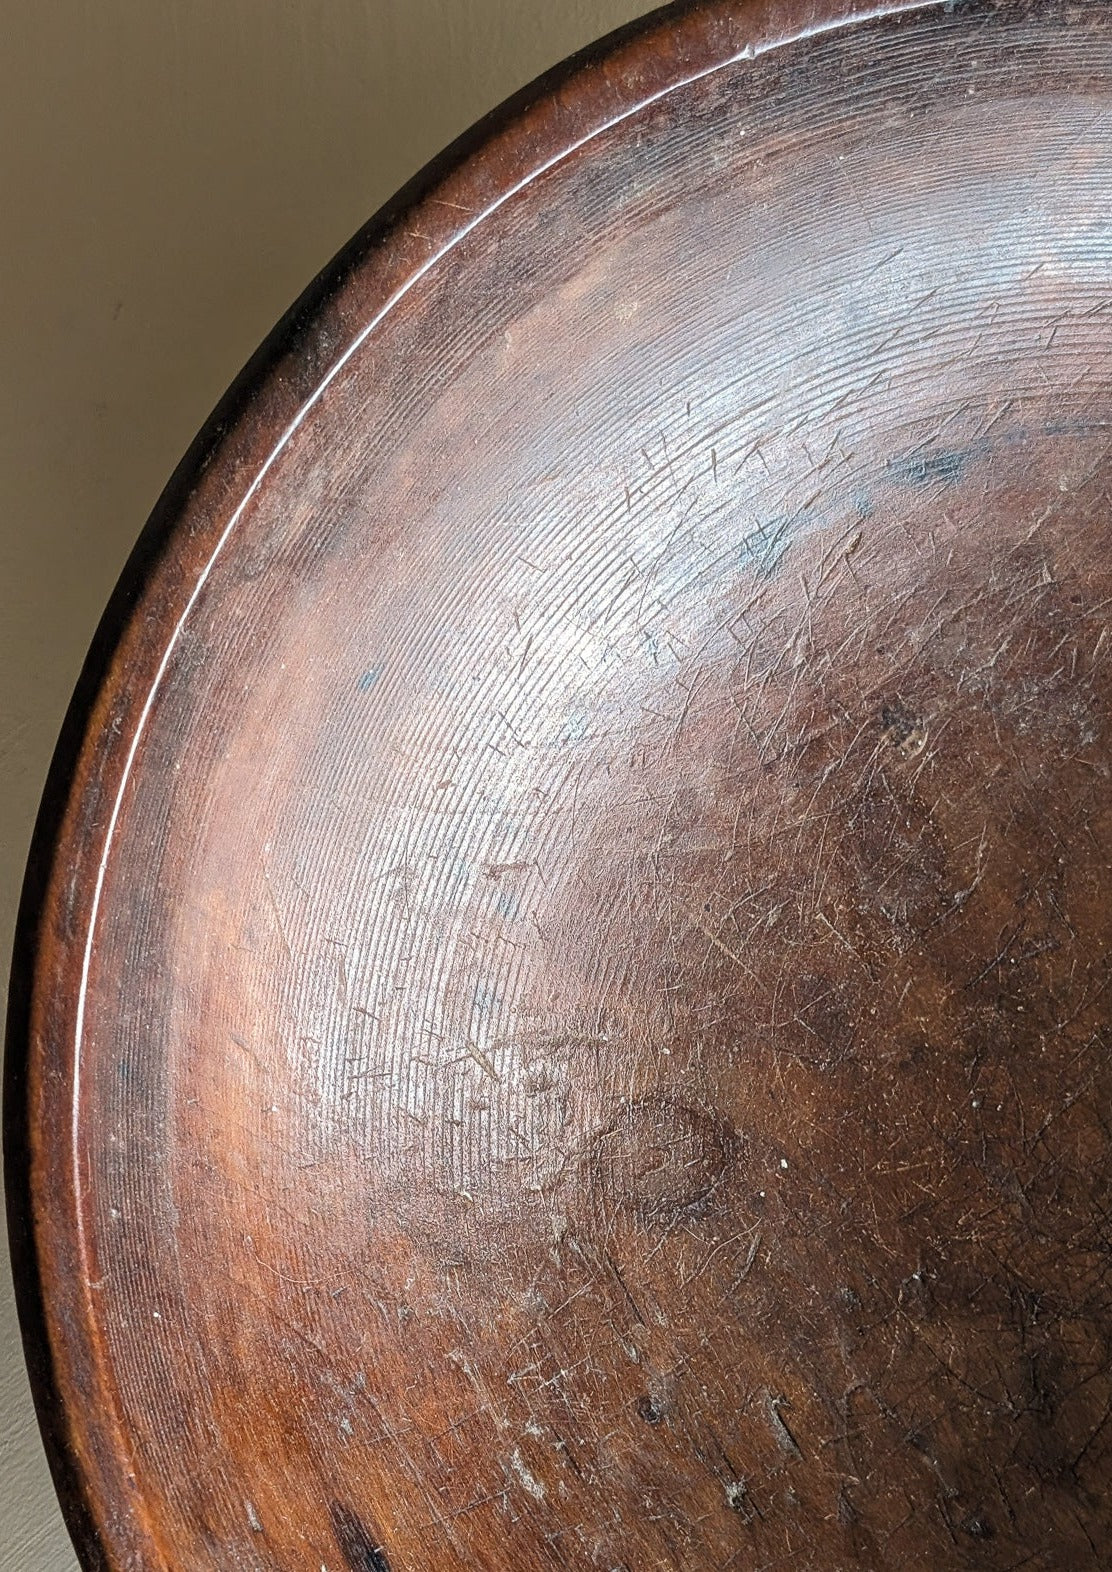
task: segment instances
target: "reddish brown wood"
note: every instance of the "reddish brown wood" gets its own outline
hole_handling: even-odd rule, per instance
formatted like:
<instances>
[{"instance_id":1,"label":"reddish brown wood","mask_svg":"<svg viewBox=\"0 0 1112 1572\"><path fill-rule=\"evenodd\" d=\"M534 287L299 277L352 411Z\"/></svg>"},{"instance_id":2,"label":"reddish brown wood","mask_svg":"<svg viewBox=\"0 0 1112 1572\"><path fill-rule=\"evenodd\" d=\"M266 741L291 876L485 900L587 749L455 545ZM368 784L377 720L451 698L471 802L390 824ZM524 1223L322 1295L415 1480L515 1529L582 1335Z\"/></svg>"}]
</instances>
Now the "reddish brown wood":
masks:
<instances>
[{"instance_id":1,"label":"reddish brown wood","mask_svg":"<svg viewBox=\"0 0 1112 1572\"><path fill-rule=\"evenodd\" d=\"M108 616L64 737L36 845L14 974L8 1151L28 1341L58 1478L86 1564L131 1572L797 1568L1100 1568L1111 1538L1109 860L1112 845L1109 432L1112 415L1112 14L1104 4L890 5L854 22L840 3L716 4L669 11L517 102L376 222L278 333L178 474Z\"/></svg>"}]
</instances>

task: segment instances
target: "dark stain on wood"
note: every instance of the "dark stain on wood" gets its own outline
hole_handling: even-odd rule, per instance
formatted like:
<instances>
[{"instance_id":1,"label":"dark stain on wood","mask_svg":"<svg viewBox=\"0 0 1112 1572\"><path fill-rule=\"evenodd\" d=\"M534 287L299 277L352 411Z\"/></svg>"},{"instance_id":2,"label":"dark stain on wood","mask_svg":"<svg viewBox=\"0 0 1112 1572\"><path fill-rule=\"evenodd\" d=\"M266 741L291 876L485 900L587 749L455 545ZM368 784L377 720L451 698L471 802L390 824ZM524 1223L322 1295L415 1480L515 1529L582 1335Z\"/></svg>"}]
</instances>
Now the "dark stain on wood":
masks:
<instances>
[{"instance_id":1,"label":"dark stain on wood","mask_svg":"<svg viewBox=\"0 0 1112 1572\"><path fill-rule=\"evenodd\" d=\"M376 1536L371 1533L366 1524L352 1508L339 1501L332 1501L329 1510L337 1544L350 1572L391 1572L390 1563L385 1550Z\"/></svg>"}]
</instances>

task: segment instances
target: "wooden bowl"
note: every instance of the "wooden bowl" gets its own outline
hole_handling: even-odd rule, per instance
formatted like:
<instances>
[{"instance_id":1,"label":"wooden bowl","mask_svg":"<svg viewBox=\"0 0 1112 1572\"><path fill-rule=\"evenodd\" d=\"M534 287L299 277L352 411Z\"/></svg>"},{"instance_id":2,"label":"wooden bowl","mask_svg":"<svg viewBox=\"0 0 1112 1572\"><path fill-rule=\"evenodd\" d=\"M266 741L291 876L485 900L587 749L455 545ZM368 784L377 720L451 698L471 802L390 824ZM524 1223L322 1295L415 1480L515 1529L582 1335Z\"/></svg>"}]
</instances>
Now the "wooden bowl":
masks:
<instances>
[{"instance_id":1,"label":"wooden bowl","mask_svg":"<svg viewBox=\"0 0 1112 1572\"><path fill-rule=\"evenodd\" d=\"M85 1565L123 1572L322 1572L1107 1567L1112 1533L1111 855L1112 851L1112 11L1102 3L886 4L713 2L666 11L557 73L484 125L370 225L278 328L171 481L106 617L66 727L32 859L14 974L8 1118L14 1234L30 1357L59 1486Z\"/></svg>"}]
</instances>

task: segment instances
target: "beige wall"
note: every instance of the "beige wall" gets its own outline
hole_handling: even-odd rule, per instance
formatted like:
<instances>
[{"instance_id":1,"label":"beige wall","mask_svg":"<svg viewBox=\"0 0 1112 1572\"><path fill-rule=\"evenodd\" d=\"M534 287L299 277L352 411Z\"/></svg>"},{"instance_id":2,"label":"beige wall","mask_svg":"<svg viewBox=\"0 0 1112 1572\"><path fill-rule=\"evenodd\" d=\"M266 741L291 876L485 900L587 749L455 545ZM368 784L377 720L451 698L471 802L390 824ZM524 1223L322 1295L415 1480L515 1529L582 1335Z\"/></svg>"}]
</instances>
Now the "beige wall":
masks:
<instances>
[{"instance_id":1,"label":"beige wall","mask_svg":"<svg viewBox=\"0 0 1112 1572\"><path fill-rule=\"evenodd\" d=\"M162 485L220 393L291 299L375 207L452 137L512 90L583 43L651 7L645 0L95 0L5 1L0 76L0 839L0 970L3 979L28 840L51 749L87 643L120 567ZM54 1572L74 1565L43 1462L22 1365L6 1257L0 1247L0 1572Z\"/></svg>"}]
</instances>

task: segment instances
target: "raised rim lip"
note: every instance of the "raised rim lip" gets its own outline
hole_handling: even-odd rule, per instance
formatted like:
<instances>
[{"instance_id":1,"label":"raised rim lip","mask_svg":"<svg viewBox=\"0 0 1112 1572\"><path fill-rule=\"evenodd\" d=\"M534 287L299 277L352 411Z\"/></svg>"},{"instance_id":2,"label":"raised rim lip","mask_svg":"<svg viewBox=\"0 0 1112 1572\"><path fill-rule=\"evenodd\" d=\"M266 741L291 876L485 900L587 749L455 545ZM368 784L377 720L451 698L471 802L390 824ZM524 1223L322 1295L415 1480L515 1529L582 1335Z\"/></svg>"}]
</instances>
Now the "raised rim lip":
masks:
<instances>
[{"instance_id":1,"label":"raised rim lip","mask_svg":"<svg viewBox=\"0 0 1112 1572\"><path fill-rule=\"evenodd\" d=\"M371 218L315 278L270 332L225 393L180 461L135 544L91 642L55 747L33 833L17 917L9 988L3 1084L4 1167L11 1263L25 1355L41 1434L64 1518L83 1568L172 1568L149 1525L137 1523L140 1503L120 1517L129 1482L105 1437L119 1428L118 1415L99 1413L85 1389L80 1405L75 1395L101 1372L92 1345L91 1326L59 1305L60 1250L51 1230L72 1247L81 1231L79 1189L68 1123L59 1128L41 1115L49 1097L72 1105L78 1067L72 1046L53 1037L36 1044L36 1016L51 1006L77 1028L75 1001L48 998L44 939L63 909L63 873L87 890L108 855L75 821L88 788L85 768L110 750L96 722L110 700L157 683L162 666L123 669L128 635L165 581L204 488L242 493L235 517L320 394L409 287L508 199L601 134L675 91L733 65L825 32L908 13L957 10L963 0L673 0L588 45L508 98L435 157ZM355 279L371 280L378 305L304 396L282 415L281 372L311 354L313 328L353 291ZM471 178L477 185L498 161L519 176L500 175L477 218L446 224L438 197ZM430 253L422 259L400 243L405 223L419 214ZM119 746L106 774L117 802L131 763ZM71 955L90 940L98 907L82 898L90 919L64 948ZM93 1457L109 1464L99 1492L89 1466ZM620 107L602 112L600 88L614 101L615 86L622 92ZM59 1172L72 1182L59 1200ZM973 10L998 10L1000 0L989 0ZM54 1174L54 1195L42 1177L45 1168Z\"/></svg>"}]
</instances>

